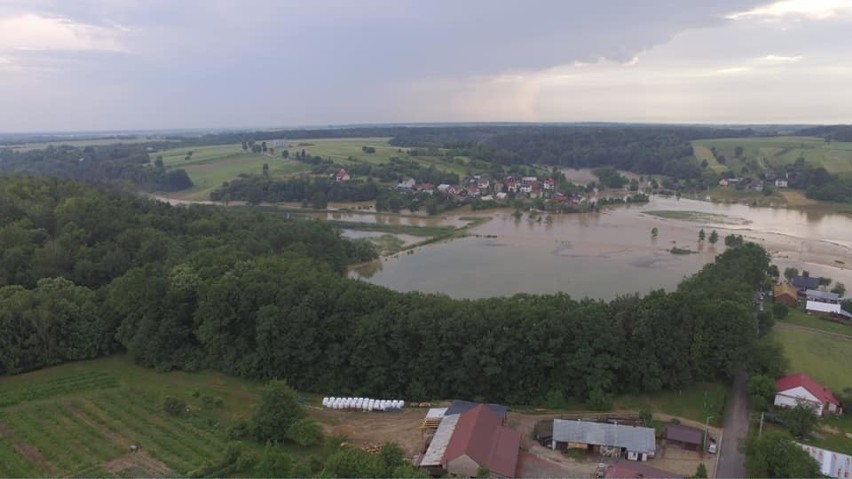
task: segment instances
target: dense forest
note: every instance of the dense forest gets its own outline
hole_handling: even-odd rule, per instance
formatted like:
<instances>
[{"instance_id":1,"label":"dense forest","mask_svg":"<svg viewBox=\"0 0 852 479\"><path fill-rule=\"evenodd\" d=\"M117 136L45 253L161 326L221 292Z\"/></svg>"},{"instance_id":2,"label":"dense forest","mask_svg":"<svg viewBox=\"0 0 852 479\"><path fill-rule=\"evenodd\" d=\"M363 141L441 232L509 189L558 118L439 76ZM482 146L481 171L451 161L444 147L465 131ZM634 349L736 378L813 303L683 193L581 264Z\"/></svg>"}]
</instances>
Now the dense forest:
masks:
<instances>
[{"instance_id":1,"label":"dense forest","mask_svg":"<svg viewBox=\"0 0 852 479\"><path fill-rule=\"evenodd\" d=\"M852 125L833 125L829 126L821 126L806 128L798 131L795 135L804 136L815 136L823 138L827 141L841 141L852 142Z\"/></svg>"},{"instance_id":2,"label":"dense forest","mask_svg":"<svg viewBox=\"0 0 852 479\"><path fill-rule=\"evenodd\" d=\"M644 297L624 296L610 302L574 299L562 294L543 296L526 295L470 301L416 293L399 293L343 277L346 264L375 256L368 243L345 240L327 224L314 221L288 220L271 213L230 211L211 207L177 207L64 180L6 177L0 179L0 340L0 374L11 374L72 360L125 351L139 364L164 370L214 368L230 374L257 379L285 378L296 388L330 394L371 394L419 399L456 397L530 404L549 393L599 403L613 393L680 388L697 381L726 378L749 361L757 344L758 322L751 305L753 288L766 279L769 258L759 245L736 243L672 292L656 291Z\"/></svg>"},{"instance_id":3,"label":"dense forest","mask_svg":"<svg viewBox=\"0 0 852 479\"><path fill-rule=\"evenodd\" d=\"M148 152L167 145L161 142L142 144L117 144L101 146L89 146L82 148L71 146L50 146L46 148L21 151L9 148L0 149L0 173L48 176L85 181L128 183L135 189L147 191L176 191L189 188L194 185L184 169L166 169L161 160L152 162Z\"/></svg>"}]
</instances>

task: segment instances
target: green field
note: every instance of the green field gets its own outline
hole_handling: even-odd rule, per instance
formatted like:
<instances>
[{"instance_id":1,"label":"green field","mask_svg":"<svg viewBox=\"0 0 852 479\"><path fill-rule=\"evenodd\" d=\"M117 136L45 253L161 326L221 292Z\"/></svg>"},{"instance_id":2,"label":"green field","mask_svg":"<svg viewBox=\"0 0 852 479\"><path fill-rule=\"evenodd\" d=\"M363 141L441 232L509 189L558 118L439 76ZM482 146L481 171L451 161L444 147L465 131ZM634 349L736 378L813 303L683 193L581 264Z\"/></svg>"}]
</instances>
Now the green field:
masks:
<instances>
[{"instance_id":1,"label":"green field","mask_svg":"<svg viewBox=\"0 0 852 479\"><path fill-rule=\"evenodd\" d=\"M842 176L852 176L852 142L827 142L821 138L788 136L782 137L733 138L700 140L693 141L693 148L695 156L700 159L707 159L710 167L717 172L722 172L728 169L739 175L743 166L747 166L752 175L768 169L781 170L783 166L794 163L797 158L802 157L810 164L816 167L822 166L830 173ZM728 160L726 166L716 163L709 148L715 147L718 152L725 155ZM742 147L743 152L740 158L735 157L736 146Z\"/></svg>"},{"instance_id":2,"label":"green field","mask_svg":"<svg viewBox=\"0 0 852 479\"><path fill-rule=\"evenodd\" d=\"M209 461L221 458L227 446L225 429L230 420L249 416L257 397L257 385L215 373L160 373L133 365L126 357L114 357L93 361L79 362L17 376L0 378L0 477L47 476L118 476L185 475ZM167 394L186 401L191 412L181 417L167 416L161 409L162 400ZM139 444L140 453L128 453L129 444ZM210 401L218 401L220 405L212 406Z\"/></svg>"},{"instance_id":3,"label":"green field","mask_svg":"<svg viewBox=\"0 0 852 479\"><path fill-rule=\"evenodd\" d=\"M316 139L294 140L288 142L291 159L282 159L280 148L272 154L246 152L239 144L174 148L161 151L151 156L162 155L165 166L185 169L195 185L192 189L176 193L174 197L193 200L207 200L211 191L241 174L261 174L264 162L268 164L271 177L284 177L311 172L311 166L291 158L303 149L308 154L332 159L335 163L344 166L360 163L380 164L389 162L392 157L414 160L424 167L433 166L438 169L462 175L466 174L467 159L450 160L440 157L408 155L407 149L399 149L388 144L388 138L346 138L342 139ZM362 151L362 146L370 146L376 149L375 153L369 154ZM192 154L189 160L184 159L190 150Z\"/></svg>"},{"instance_id":4,"label":"green field","mask_svg":"<svg viewBox=\"0 0 852 479\"><path fill-rule=\"evenodd\" d=\"M776 328L769 334L783 345L785 353L790 361L790 372L803 372L835 391L841 391L845 388L852 387L852 370L848 369L843 358L850 357L852 353L852 340L826 334L795 329Z\"/></svg>"},{"instance_id":5,"label":"green field","mask_svg":"<svg viewBox=\"0 0 852 479\"><path fill-rule=\"evenodd\" d=\"M623 395L615 399L615 409L629 409L638 411L643 409L689 419L704 423L710 415L710 425L721 425L724 412L727 387L719 383L701 383L687 389L649 394Z\"/></svg>"},{"instance_id":6,"label":"green field","mask_svg":"<svg viewBox=\"0 0 852 479\"><path fill-rule=\"evenodd\" d=\"M97 146L120 144L127 144L142 143L152 141L152 139L143 137L136 137L132 138L124 138L120 139L116 138L87 139L67 140L61 140L27 143L11 145L10 148L20 151L26 151L38 149L43 149L49 146L72 146L76 147ZM158 139L155 141L170 141Z\"/></svg>"},{"instance_id":7,"label":"green field","mask_svg":"<svg viewBox=\"0 0 852 479\"><path fill-rule=\"evenodd\" d=\"M719 214L695 211L675 210L654 210L650 211L644 211L643 214L669 219L674 219L692 222L707 223L744 225L749 223L750 221L740 218Z\"/></svg>"},{"instance_id":8,"label":"green field","mask_svg":"<svg viewBox=\"0 0 852 479\"><path fill-rule=\"evenodd\" d=\"M790 311L788 315L782 320L779 321L782 323L787 323L834 333L849 335L852 339L852 326L845 324L835 322L806 314L802 309L796 309Z\"/></svg>"}]
</instances>

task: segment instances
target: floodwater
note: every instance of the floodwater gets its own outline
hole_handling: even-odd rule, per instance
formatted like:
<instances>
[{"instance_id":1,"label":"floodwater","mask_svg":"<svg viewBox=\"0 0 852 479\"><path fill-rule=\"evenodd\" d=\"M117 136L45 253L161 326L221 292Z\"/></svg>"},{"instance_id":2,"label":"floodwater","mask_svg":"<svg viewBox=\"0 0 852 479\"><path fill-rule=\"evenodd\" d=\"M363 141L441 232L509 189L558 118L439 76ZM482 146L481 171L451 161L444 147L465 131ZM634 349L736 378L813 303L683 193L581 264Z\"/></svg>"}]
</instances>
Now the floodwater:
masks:
<instances>
[{"instance_id":1,"label":"floodwater","mask_svg":"<svg viewBox=\"0 0 852 479\"><path fill-rule=\"evenodd\" d=\"M725 248L721 239L716 246L698 244L698 231L703 228L707 234L715 228L721 237L734 232L765 246L781 270L788 266L809 270L814 275L825 275L852 287L852 218L843 215L786 209L759 208L733 204L720 204L684 199L653 197L648 204L620 207L597 213L552 216L552 222L515 219L505 210L495 213L491 221L470 230L471 237L418 247L412 253L386 258L352 272L350 276L401 291L437 292L458 298L476 298L527 293L537 294L563 292L575 297L610 299L620 294L645 293L654 289L674 289L683 277L694 273ZM697 211L726 217L701 217L701 222L661 218L643 213L655 210ZM675 255L668 252L674 246L694 250L697 254ZM650 231L656 227L659 235L654 239Z\"/></svg>"}]
</instances>

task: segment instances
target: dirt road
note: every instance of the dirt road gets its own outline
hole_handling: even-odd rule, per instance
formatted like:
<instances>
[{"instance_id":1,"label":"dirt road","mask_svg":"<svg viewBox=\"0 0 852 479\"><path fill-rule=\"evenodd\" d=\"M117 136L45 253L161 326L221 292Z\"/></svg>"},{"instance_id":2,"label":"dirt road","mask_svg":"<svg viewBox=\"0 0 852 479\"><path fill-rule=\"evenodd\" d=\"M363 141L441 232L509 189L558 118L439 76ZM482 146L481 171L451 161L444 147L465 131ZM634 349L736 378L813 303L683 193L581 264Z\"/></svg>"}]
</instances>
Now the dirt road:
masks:
<instances>
[{"instance_id":1,"label":"dirt road","mask_svg":"<svg viewBox=\"0 0 852 479\"><path fill-rule=\"evenodd\" d=\"M749 424L748 401L746 388L747 378L746 373L740 373L736 377L728 398L724 422L724 434L720 448L720 455L715 478L740 478L745 477L745 456L741 449L741 444L747 436Z\"/></svg>"}]
</instances>

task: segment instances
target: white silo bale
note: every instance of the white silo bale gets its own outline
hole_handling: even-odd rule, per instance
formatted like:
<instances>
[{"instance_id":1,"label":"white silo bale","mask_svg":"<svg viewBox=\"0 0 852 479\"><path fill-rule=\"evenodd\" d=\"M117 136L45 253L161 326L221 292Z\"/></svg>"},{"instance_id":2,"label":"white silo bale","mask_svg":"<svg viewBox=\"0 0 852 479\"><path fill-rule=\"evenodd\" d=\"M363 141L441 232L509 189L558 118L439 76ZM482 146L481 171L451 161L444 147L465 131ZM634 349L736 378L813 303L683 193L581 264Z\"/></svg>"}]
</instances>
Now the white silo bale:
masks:
<instances>
[{"instance_id":1,"label":"white silo bale","mask_svg":"<svg viewBox=\"0 0 852 479\"><path fill-rule=\"evenodd\" d=\"M404 400L400 400L399 402L399 406L401 409L405 407L405 402Z\"/></svg>"},{"instance_id":2,"label":"white silo bale","mask_svg":"<svg viewBox=\"0 0 852 479\"><path fill-rule=\"evenodd\" d=\"M329 398L327 397L323 397L322 401L322 405L325 407L327 407L329 403Z\"/></svg>"}]
</instances>

